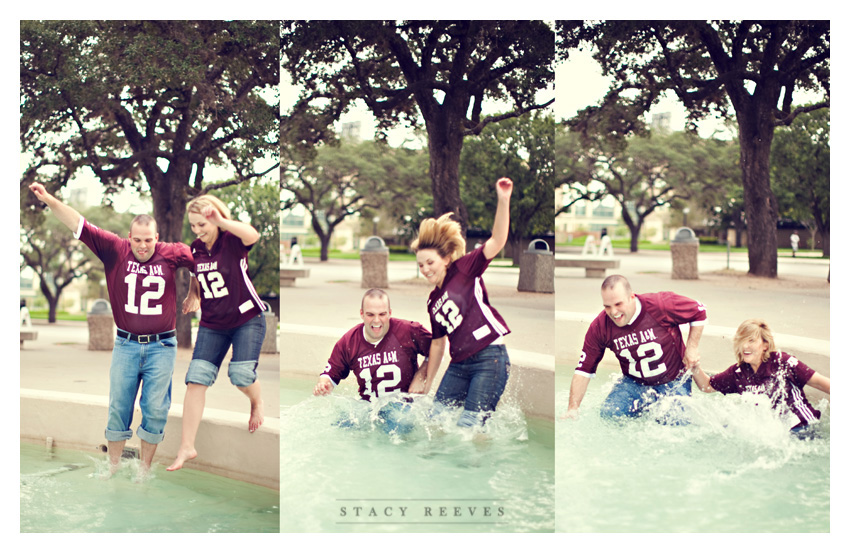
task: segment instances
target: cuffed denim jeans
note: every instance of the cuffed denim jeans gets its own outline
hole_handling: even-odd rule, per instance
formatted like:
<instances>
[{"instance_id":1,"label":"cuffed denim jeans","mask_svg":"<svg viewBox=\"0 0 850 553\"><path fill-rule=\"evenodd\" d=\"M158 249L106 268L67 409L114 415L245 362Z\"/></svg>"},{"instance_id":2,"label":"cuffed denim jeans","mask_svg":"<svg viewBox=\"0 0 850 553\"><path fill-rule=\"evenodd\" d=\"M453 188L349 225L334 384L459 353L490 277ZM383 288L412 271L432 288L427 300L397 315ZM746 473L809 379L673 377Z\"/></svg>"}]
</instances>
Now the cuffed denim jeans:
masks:
<instances>
[{"instance_id":1,"label":"cuffed denim jeans","mask_svg":"<svg viewBox=\"0 0 850 553\"><path fill-rule=\"evenodd\" d=\"M137 430L139 438L151 444L157 444L162 441L169 408L171 403L171 391L172 377L177 348L177 339L173 337L143 344L125 338L117 337L114 343L110 372L110 385L108 418L105 436L108 441L123 441L132 437L131 425L136 397L141 386L140 408L142 415L141 423Z\"/></svg>"},{"instance_id":2,"label":"cuffed denim jeans","mask_svg":"<svg viewBox=\"0 0 850 553\"><path fill-rule=\"evenodd\" d=\"M451 362L439 385L435 398L437 404L456 406L462 405L464 409L457 426L469 427L482 424L493 410L494 411L505 388L509 375L510 362L505 345L489 345L476 354L460 362Z\"/></svg>"},{"instance_id":3,"label":"cuffed denim jeans","mask_svg":"<svg viewBox=\"0 0 850 553\"><path fill-rule=\"evenodd\" d=\"M248 387L256 381L256 369L264 340L266 327L265 316L261 313L240 326L229 329L213 329L203 326L199 327L192 359L186 374L185 384L194 383L210 387L216 380L221 364L232 344L233 352L228 368L228 374L232 383L238 387Z\"/></svg>"}]
</instances>

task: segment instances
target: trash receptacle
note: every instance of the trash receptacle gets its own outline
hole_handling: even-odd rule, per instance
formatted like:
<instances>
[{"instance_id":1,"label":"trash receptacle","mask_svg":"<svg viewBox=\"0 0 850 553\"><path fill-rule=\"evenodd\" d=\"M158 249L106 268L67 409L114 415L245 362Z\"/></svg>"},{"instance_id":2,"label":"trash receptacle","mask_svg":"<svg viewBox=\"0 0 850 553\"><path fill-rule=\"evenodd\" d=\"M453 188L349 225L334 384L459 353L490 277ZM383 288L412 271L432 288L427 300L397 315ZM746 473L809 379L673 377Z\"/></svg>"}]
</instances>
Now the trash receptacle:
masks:
<instances>
[{"instance_id":1,"label":"trash receptacle","mask_svg":"<svg viewBox=\"0 0 850 553\"><path fill-rule=\"evenodd\" d=\"M687 227L683 227L678 229L671 243L672 269L672 279L698 279L698 261L699 242L693 230Z\"/></svg>"},{"instance_id":2,"label":"trash receptacle","mask_svg":"<svg viewBox=\"0 0 850 553\"><path fill-rule=\"evenodd\" d=\"M266 309L263 313L266 327L264 338L261 348L261 353L279 353L277 335L278 317L276 316L269 303L264 301Z\"/></svg>"},{"instance_id":3,"label":"trash receptacle","mask_svg":"<svg viewBox=\"0 0 850 553\"><path fill-rule=\"evenodd\" d=\"M382 239L377 236L370 236L366 241L360 252L362 275L362 279L361 284L362 288L388 288L388 264L389 250Z\"/></svg>"},{"instance_id":4,"label":"trash receptacle","mask_svg":"<svg viewBox=\"0 0 850 553\"><path fill-rule=\"evenodd\" d=\"M90 310L87 314L87 319L89 334L88 350L112 350L114 345L116 335L114 325L111 307L108 301L104 299L98 299L94 301Z\"/></svg>"},{"instance_id":5,"label":"trash receptacle","mask_svg":"<svg viewBox=\"0 0 850 553\"><path fill-rule=\"evenodd\" d=\"M545 240L535 239L529 243L528 250L522 253L520 259L520 271L517 289L521 291L544 293L554 293L554 254Z\"/></svg>"}]
</instances>

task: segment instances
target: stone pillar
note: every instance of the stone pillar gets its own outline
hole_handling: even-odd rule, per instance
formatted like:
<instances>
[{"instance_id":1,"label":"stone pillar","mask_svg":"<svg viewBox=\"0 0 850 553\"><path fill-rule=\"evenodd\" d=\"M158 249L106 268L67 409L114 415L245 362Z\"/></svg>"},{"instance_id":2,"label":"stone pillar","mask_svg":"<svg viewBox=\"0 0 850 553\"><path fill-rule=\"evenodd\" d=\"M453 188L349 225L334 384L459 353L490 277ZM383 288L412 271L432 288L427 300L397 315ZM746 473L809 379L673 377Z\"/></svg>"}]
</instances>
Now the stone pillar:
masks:
<instances>
[{"instance_id":1,"label":"stone pillar","mask_svg":"<svg viewBox=\"0 0 850 553\"><path fill-rule=\"evenodd\" d=\"M554 254L550 251L547 243L543 240L537 239L530 243L527 251L521 253L519 279L517 289L521 291L544 293L554 293L554 269L555 263Z\"/></svg>"},{"instance_id":2,"label":"stone pillar","mask_svg":"<svg viewBox=\"0 0 850 553\"><path fill-rule=\"evenodd\" d=\"M363 248L360 252L362 275L361 287L366 289L377 288L383 289L388 287L388 261L389 251L384 242L379 236L372 236L367 239Z\"/></svg>"},{"instance_id":3,"label":"stone pillar","mask_svg":"<svg viewBox=\"0 0 850 553\"><path fill-rule=\"evenodd\" d=\"M263 312L266 328L264 338L261 348L261 353L278 353L277 329L278 319L271 307L267 302L264 302L267 310Z\"/></svg>"},{"instance_id":4,"label":"stone pillar","mask_svg":"<svg viewBox=\"0 0 850 553\"><path fill-rule=\"evenodd\" d=\"M672 279L698 279L698 261L699 241L691 228L683 227L678 229L674 238L671 242L672 270Z\"/></svg>"},{"instance_id":5,"label":"stone pillar","mask_svg":"<svg viewBox=\"0 0 850 553\"><path fill-rule=\"evenodd\" d=\"M99 299L94 301L91 309L87 314L87 318L89 334L88 350L112 350L113 348L116 335L111 307L108 301L104 299Z\"/></svg>"}]
</instances>

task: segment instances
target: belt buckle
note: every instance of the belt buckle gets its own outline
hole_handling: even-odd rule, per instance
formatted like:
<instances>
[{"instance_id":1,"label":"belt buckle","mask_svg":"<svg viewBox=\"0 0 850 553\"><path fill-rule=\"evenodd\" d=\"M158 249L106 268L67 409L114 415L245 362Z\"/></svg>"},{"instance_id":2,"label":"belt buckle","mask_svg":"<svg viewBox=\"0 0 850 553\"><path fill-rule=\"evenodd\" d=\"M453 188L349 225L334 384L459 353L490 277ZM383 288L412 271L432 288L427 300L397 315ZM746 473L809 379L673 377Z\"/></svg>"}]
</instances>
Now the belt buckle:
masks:
<instances>
[{"instance_id":1,"label":"belt buckle","mask_svg":"<svg viewBox=\"0 0 850 553\"><path fill-rule=\"evenodd\" d=\"M145 344L150 343L150 335L139 335L138 338L138 342L141 344Z\"/></svg>"}]
</instances>

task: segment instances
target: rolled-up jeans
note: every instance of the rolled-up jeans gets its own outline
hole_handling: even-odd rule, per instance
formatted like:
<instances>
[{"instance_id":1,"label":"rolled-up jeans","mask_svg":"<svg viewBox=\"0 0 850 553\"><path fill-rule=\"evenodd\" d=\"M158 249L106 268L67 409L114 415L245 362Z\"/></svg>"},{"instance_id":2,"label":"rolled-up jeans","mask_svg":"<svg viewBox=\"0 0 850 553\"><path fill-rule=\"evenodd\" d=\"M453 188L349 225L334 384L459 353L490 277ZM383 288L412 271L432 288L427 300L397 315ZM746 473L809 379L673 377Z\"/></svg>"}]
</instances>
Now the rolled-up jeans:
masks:
<instances>
[{"instance_id":1,"label":"rolled-up jeans","mask_svg":"<svg viewBox=\"0 0 850 553\"><path fill-rule=\"evenodd\" d=\"M131 425L136 397L141 385L141 395L139 403L142 415L142 419L137 431L139 438L151 444L158 444L164 438L164 430L171 401L171 384L177 349L177 341L175 337L167 338L147 343L141 343L117 336L114 343L110 372L110 385L108 418L105 436L108 441L123 441L132 437Z\"/></svg>"},{"instance_id":2,"label":"rolled-up jeans","mask_svg":"<svg viewBox=\"0 0 850 553\"><path fill-rule=\"evenodd\" d=\"M456 406L462 405L464 409L457 426L471 427L483 423L495 409L504 390L509 376L510 362L505 345L489 345L479 352L461 362L451 362L441 381L435 397L437 404Z\"/></svg>"}]
</instances>

